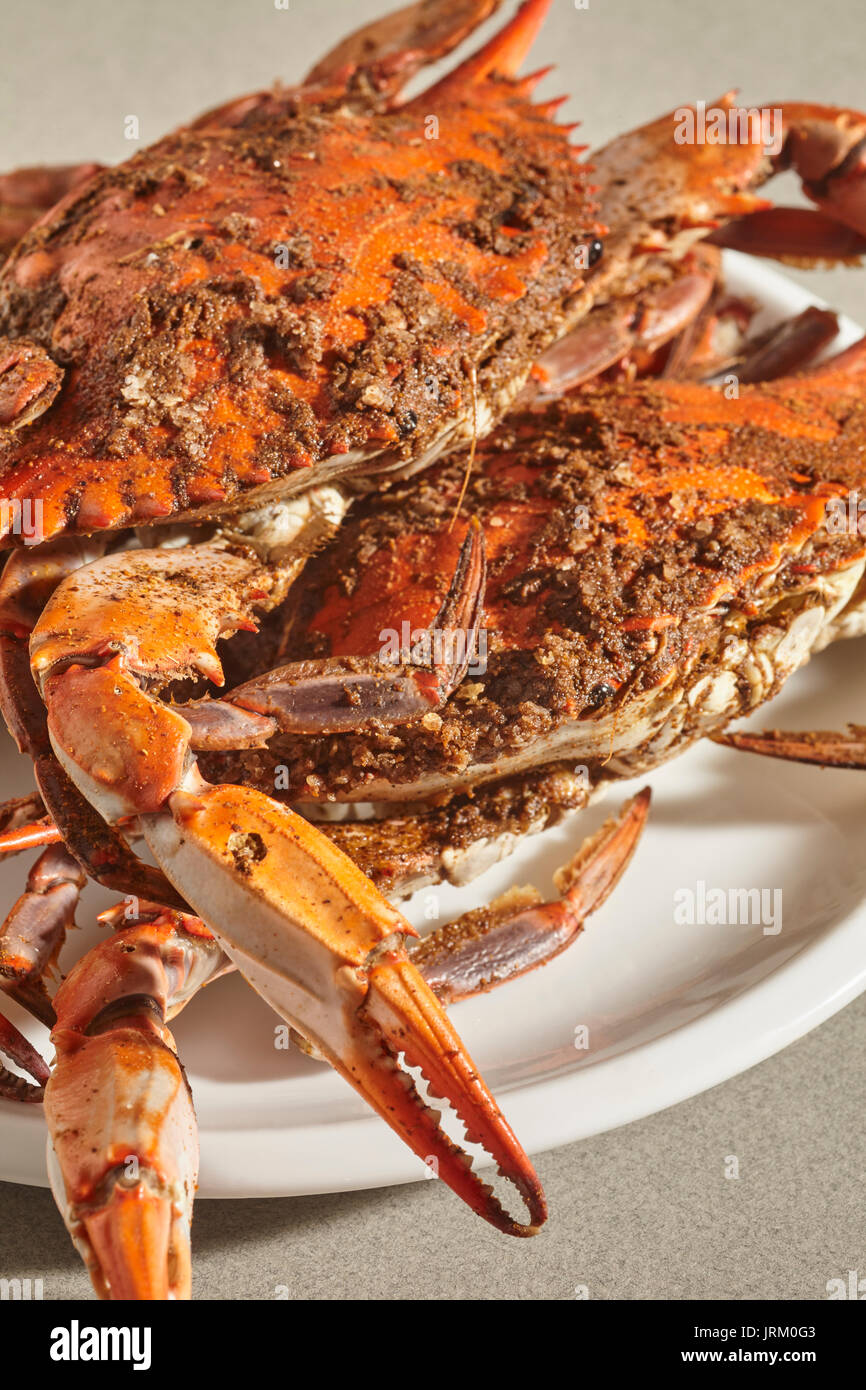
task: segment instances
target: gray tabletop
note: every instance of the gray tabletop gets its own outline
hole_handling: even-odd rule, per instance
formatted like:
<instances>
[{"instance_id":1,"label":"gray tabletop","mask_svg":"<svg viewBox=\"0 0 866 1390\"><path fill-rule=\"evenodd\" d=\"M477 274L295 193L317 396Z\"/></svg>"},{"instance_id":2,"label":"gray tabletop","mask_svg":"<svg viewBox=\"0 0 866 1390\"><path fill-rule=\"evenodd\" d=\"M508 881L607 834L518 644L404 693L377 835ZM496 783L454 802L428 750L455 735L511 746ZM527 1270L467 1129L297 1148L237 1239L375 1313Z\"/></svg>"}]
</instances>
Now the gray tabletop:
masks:
<instances>
[{"instance_id":1,"label":"gray tabletop","mask_svg":"<svg viewBox=\"0 0 866 1390\"><path fill-rule=\"evenodd\" d=\"M297 1200L199 1202L194 1229L195 1296L224 1299L272 1298L283 1288L293 1297L570 1299L582 1287L594 1298L826 1298L828 1281L866 1268L863 1222L863 1056L866 1039L866 999L861 998L787 1051L704 1095L623 1129L539 1157L538 1166L553 1212L546 1231L533 1242L506 1241L471 1217L439 1183ZM286 11L265 0L150 0L145 7L90 0L60 7L48 0L4 0L3 86L0 95L0 166L85 159L118 160L135 149L124 138L124 120L134 114L144 142L225 98L281 79L295 80L336 38L387 8L387 0L290 0ZM587 8L558 0L534 52L532 65L559 64L547 91L574 93L562 119L581 119L591 144L680 104L739 87L745 104L773 104L790 96L862 107L866 8L855 0L731 0L590 0ZM43 1277L45 1298L87 1297L90 1288L46 1191L0 1184L0 1272ZM836 307L866 321L866 279L860 271L840 270L803 276ZM740 1178L725 1178L725 1156L738 1156ZM777 196L791 202L797 187L787 175Z\"/></svg>"}]
</instances>

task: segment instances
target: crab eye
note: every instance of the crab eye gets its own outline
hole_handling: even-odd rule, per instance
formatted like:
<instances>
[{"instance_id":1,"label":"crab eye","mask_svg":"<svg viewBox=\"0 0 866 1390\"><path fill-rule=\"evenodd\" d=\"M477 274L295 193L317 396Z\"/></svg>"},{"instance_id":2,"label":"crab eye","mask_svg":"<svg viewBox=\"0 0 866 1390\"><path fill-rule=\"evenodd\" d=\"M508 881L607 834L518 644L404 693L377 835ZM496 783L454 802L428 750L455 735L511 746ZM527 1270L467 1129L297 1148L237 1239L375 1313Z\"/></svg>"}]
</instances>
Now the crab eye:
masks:
<instances>
[{"instance_id":1,"label":"crab eye","mask_svg":"<svg viewBox=\"0 0 866 1390\"><path fill-rule=\"evenodd\" d=\"M417 427L418 419L416 412L410 409L398 420L398 429L401 437L405 438L411 435Z\"/></svg>"},{"instance_id":2,"label":"crab eye","mask_svg":"<svg viewBox=\"0 0 866 1390\"><path fill-rule=\"evenodd\" d=\"M594 266L601 258L604 251L604 247L603 242L597 238L590 243L588 254L588 263L590 267Z\"/></svg>"},{"instance_id":3,"label":"crab eye","mask_svg":"<svg viewBox=\"0 0 866 1390\"><path fill-rule=\"evenodd\" d=\"M606 682L602 682L593 687L590 691L587 698L587 706L595 710L608 700L614 696L615 692L614 688Z\"/></svg>"}]
</instances>

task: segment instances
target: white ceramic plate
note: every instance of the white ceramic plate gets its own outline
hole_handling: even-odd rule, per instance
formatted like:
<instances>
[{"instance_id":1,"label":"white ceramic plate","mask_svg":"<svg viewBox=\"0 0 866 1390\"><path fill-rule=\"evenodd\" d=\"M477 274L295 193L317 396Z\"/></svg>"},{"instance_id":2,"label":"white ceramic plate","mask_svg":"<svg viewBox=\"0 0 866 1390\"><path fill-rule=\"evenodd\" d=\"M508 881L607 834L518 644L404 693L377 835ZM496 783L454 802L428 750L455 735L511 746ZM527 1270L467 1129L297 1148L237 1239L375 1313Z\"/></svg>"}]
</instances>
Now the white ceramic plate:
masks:
<instances>
[{"instance_id":1,"label":"white ceramic plate","mask_svg":"<svg viewBox=\"0 0 866 1390\"><path fill-rule=\"evenodd\" d=\"M629 1122L693 1095L764 1059L823 1021L866 987L866 860L866 777L760 760L706 744L650 776L655 798L649 827L624 881L575 945L550 965L492 994L455 1006L454 1021L530 1154ZM274 1016L239 978L220 980L190 1005L174 1029L193 1086L202 1141L202 1196L286 1195L360 1188L417 1180L427 1170L327 1067L274 1047ZM416 896L407 912L420 927L435 904L443 921L486 900L516 881L550 889L552 872L620 798L615 790L604 805L522 845L513 857L460 891L449 887ZM796 677L757 725L837 728L858 715L864 641L831 648ZM676 925L673 894L700 881L713 886L781 889L784 924L779 934L765 934L761 926ZM43 1184L45 1135L40 1110L0 1102L0 1178ZM728 283L762 302L767 323L817 301L767 265L731 255ZM6 739L0 752L3 797L29 789L28 768ZM0 903L10 903L19 890L26 864L20 857L0 866ZM109 895L89 888L78 921L90 923ZM74 936L62 960L68 964L97 933L90 927ZM43 1048L47 1034L10 1005L8 1011ZM589 1028L589 1049L574 1047L578 1027ZM840 345L860 335L848 321Z\"/></svg>"}]
</instances>

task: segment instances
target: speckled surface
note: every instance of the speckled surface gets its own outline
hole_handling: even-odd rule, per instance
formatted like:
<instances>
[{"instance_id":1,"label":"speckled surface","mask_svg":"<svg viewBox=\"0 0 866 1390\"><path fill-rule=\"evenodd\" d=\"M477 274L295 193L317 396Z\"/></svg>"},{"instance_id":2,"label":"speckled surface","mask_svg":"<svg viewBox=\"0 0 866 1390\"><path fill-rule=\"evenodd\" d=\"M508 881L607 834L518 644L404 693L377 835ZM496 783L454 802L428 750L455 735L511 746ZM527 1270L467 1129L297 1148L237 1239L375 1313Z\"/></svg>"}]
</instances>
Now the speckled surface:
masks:
<instances>
[{"instance_id":1,"label":"speckled surface","mask_svg":"<svg viewBox=\"0 0 866 1390\"><path fill-rule=\"evenodd\" d=\"M534 1241L508 1241L470 1215L443 1186L432 1183L331 1196L247 1201L201 1201L197 1207L194 1229L195 1297L214 1299L292 1298L573 1299L579 1285L594 1299L826 1298L826 1281L866 1267L863 1219L863 1054L866 1043L866 997L862 997L820 1028L762 1065L690 1101L620 1130L540 1156L538 1166L552 1209L548 1226ZM47 1191L0 1184L0 1273L43 1278L45 1299L89 1296L89 1287ZM738 1158L739 1178L724 1176L730 1155Z\"/></svg>"},{"instance_id":2,"label":"speckled surface","mask_svg":"<svg viewBox=\"0 0 866 1390\"><path fill-rule=\"evenodd\" d=\"M220 1299L292 1297L570 1299L580 1285L594 1298L825 1298L827 1280L866 1269L863 1205L866 1000L862 998L786 1051L712 1091L639 1123L539 1157L538 1167L550 1200L552 1221L534 1242L507 1241L475 1220L438 1183L298 1200L199 1202L194 1236L196 1297ZM62 8L46 0L5 0L0 165L121 158L133 148L123 138L125 117L137 114L144 140L233 94L299 75L337 36L377 14L387 0L292 0L284 12L266 0L151 0L145 9L126 0L83 0ZM554 0L552 16L533 54L533 64L559 63L546 91L574 93L563 119L583 119L585 138L594 144L667 108L739 85L745 103L774 103L791 95L866 107L861 54L866 50L866 10L858 0L824 0L819 12L805 0L589 0L588 9ZM43 1277L45 1298L86 1297L89 1287L46 1191L1 1184L0 1189L0 1275ZM842 270L804 278L837 307L866 321L866 274ZM788 176L776 195L790 202L797 186ZM739 1159L739 1178L724 1177L729 1154Z\"/></svg>"}]
</instances>

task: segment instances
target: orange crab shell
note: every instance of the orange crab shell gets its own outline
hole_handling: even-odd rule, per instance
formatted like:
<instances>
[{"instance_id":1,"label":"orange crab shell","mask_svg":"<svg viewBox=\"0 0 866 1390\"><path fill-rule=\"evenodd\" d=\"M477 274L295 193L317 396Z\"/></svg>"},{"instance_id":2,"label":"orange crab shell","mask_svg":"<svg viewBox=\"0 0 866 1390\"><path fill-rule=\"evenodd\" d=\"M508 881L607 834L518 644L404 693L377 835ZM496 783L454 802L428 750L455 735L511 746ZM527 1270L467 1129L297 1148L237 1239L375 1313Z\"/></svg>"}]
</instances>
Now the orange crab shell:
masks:
<instances>
[{"instance_id":1,"label":"orange crab shell","mask_svg":"<svg viewBox=\"0 0 866 1390\"><path fill-rule=\"evenodd\" d=\"M20 243L0 277L0 335L33 340L66 371L58 398L32 424L7 431L0 449L0 491L7 500L39 500L44 539L68 530L88 532L191 513L217 514L250 490L290 492L344 469L369 468L372 455L418 459L471 414L474 375L479 395L502 410L536 355L561 328L562 305L583 284L577 252L596 231L575 150L548 110L529 101L532 84L490 71L496 62L507 72L517 17L488 49L422 97L394 111L362 109L313 88L284 93L170 136L69 196Z\"/></svg>"},{"instance_id":2,"label":"orange crab shell","mask_svg":"<svg viewBox=\"0 0 866 1390\"><path fill-rule=\"evenodd\" d=\"M483 524L487 546L484 657L433 720L351 735L279 738L269 752L290 767L293 795L346 798L373 784L377 797L412 785L461 785L519 761L532 766L559 754L559 732L583 720L628 719L649 691L672 691L717 670L729 635L760 644L766 624L782 633L799 608L822 604L828 577L847 568L855 584L866 546L858 531L828 524L828 503L863 488L866 477L866 412L863 405L866 340L836 370L744 388L734 400L704 386L667 381L598 389L510 418L480 446L463 507ZM356 508L327 550L313 560L294 588L284 657L367 655L412 644L437 612L466 523L450 528L467 460L457 458ZM255 776L268 760L254 753L236 755L244 775Z\"/></svg>"}]
</instances>

